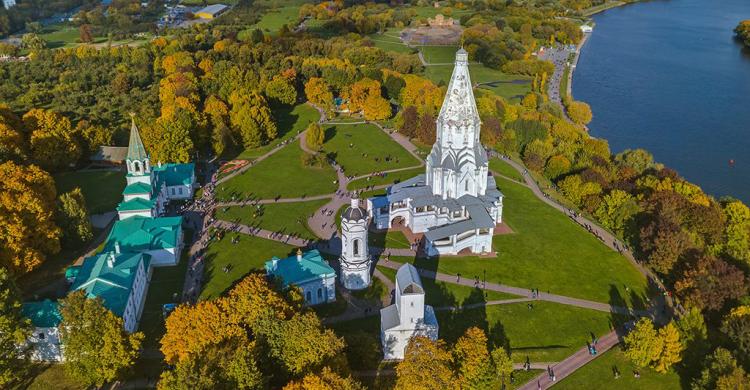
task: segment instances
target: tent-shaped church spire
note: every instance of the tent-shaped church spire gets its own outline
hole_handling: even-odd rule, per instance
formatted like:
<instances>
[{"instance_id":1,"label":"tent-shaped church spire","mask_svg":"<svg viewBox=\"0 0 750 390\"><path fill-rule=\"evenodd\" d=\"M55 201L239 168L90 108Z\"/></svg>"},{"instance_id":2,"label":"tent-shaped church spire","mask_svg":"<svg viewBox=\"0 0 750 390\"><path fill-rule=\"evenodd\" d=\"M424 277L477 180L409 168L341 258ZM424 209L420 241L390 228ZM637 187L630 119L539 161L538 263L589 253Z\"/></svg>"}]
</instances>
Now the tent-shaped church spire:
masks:
<instances>
[{"instance_id":1,"label":"tent-shaped church spire","mask_svg":"<svg viewBox=\"0 0 750 390\"><path fill-rule=\"evenodd\" d=\"M131 161L143 161L148 159L148 155L146 151L145 147L141 139L138 128L135 123L135 114L131 112L131 129L128 147L127 157L126 158Z\"/></svg>"}]
</instances>

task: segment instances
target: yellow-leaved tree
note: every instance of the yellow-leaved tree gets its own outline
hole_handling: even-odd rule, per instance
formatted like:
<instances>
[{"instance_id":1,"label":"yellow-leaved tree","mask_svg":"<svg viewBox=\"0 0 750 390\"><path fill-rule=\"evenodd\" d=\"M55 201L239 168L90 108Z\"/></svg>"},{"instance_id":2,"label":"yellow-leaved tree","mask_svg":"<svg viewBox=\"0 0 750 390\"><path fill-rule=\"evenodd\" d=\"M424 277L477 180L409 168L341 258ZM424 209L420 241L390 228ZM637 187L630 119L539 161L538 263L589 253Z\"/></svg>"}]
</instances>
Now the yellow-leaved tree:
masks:
<instances>
[{"instance_id":1,"label":"yellow-leaved tree","mask_svg":"<svg viewBox=\"0 0 750 390\"><path fill-rule=\"evenodd\" d=\"M56 192L53 179L48 173L33 165L27 166L18 165L11 161L0 164L0 265L20 273L28 272L43 263L48 256L59 252L61 231L54 222Z\"/></svg>"}]
</instances>

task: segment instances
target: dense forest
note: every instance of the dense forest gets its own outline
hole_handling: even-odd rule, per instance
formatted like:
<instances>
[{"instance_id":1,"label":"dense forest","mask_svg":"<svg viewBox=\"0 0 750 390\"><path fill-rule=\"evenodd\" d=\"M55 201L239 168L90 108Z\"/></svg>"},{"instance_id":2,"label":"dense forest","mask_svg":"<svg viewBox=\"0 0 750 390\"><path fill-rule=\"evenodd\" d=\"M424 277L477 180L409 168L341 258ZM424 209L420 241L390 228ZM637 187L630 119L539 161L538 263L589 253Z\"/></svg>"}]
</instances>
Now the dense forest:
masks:
<instances>
[{"instance_id":1,"label":"dense forest","mask_svg":"<svg viewBox=\"0 0 750 390\"><path fill-rule=\"evenodd\" d=\"M171 31L168 37L158 37L141 46L95 47L85 45L67 49L30 49L29 60L0 62L0 230L0 263L13 278L36 269L65 246L79 245L92 235L80 193L56 194L51 174L81 165L100 144L125 145L130 111L135 113L153 161L187 162L200 154L230 156L233 151L265 145L279 136L277 112L304 100L330 112L334 97L345 97L351 108L371 120L391 120L398 131L425 144L434 143L436 118L446 87L428 80L416 54L380 50L366 35L390 26L405 25L414 16L410 11L381 4L322 3L302 6L300 16L322 20L322 30L296 33L286 27L276 36L245 27L259 17L251 2L244 2L212 24ZM681 358L669 362L697 389L728 388L748 380L746 370L750 369L750 305L748 273L750 269L750 209L738 199L716 199L658 162L645 150L629 150L613 155L606 140L591 138L585 129L592 112L581 102L566 102L570 121L546 94L545 81L551 67L530 55L543 44L579 42L582 34L575 23L559 16L596 3L589 1L541 1L511 2L486 0L450 4L470 10L461 16L463 42L472 59L492 68L534 77L534 90L516 104L490 93L476 95L482 123L482 142L486 147L521 159L530 171L551 181L576 209L594 217L633 249L638 259L662 278L678 302L678 320L669 325L679 331ZM348 375L351 368L339 352L354 348L321 326L318 317L299 308L299 297L283 297L252 276L241 283L227 297L179 310L170 316L161 349L175 370L165 373L160 388L179 388L199 382L207 389L218 384L259 389L268 385L307 389L305 383L325 383L334 388L360 388ZM471 345L485 345L483 335L471 330L453 347L420 339L436 375L421 380L445 384L458 377L470 388L488 375L507 375L507 357L503 349L473 351ZM398 368L399 382L407 388L421 367L407 364ZM30 16L11 16L25 7L5 14L7 34ZM475 363L482 368L474 377L456 374ZM111 373L86 379L97 385L113 378ZM10 364L0 358L0 371L12 371ZM266 295L240 293L249 287ZM96 25L96 15L88 16L87 22ZM126 340L134 350L139 340ZM388 103L398 107L395 116Z\"/></svg>"}]
</instances>

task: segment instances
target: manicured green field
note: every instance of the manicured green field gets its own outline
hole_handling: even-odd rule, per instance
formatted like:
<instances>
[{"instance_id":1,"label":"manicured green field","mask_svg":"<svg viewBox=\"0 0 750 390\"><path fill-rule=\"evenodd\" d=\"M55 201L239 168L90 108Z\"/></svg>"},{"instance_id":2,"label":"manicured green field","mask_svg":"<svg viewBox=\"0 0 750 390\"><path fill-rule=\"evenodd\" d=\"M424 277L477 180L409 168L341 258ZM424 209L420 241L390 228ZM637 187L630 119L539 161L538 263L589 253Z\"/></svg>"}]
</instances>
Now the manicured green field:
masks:
<instances>
[{"instance_id":1,"label":"manicured green field","mask_svg":"<svg viewBox=\"0 0 750 390\"><path fill-rule=\"evenodd\" d=\"M426 6L411 7L416 12L416 16L422 18L433 17L438 14L442 14L447 17L449 16L458 19L462 15L472 11L466 10L462 10L457 8L451 7L451 11L449 12L446 11L446 7L442 7L436 8L430 5ZM445 14L450 13L450 16Z\"/></svg>"},{"instance_id":2,"label":"manicured green field","mask_svg":"<svg viewBox=\"0 0 750 390\"><path fill-rule=\"evenodd\" d=\"M165 332L164 317L163 318L162 305L170 303L180 303L181 301L184 284L189 261L189 245L192 240L192 230L186 230L184 239L185 245L182 252L180 263L175 266L159 267L154 268L138 330L143 332L145 336L144 347L151 348L159 348L159 341Z\"/></svg>"},{"instance_id":3,"label":"manicured green field","mask_svg":"<svg viewBox=\"0 0 750 390\"><path fill-rule=\"evenodd\" d=\"M348 183L347 189L351 190L360 189L370 186L391 185L411 178L425 172L425 167L418 167L416 168L402 171L387 173L383 176L373 176L366 178L357 179Z\"/></svg>"},{"instance_id":4,"label":"manicured green field","mask_svg":"<svg viewBox=\"0 0 750 390\"><path fill-rule=\"evenodd\" d=\"M369 232L368 237L369 245L381 248L399 248L406 249L410 248L410 242L402 232L398 230L386 230L388 231L373 233L375 232Z\"/></svg>"},{"instance_id":5,"label":"manicured green field","mask_svg":"<svg viewBox=\"0 0 750 390\"><path fill-rule=\"evenodd\" d=\"M63 364L54 364L34 363L24 375L29 378L21 388L28 390L46 390L50 389L61 390L83 390L87 387L77 383L66 375Z\"/></svg>"},{"instance_id":6,"label":"manicured green field","mask_svg":"<svg viewBox=\"0 0 750 390\"><path fill-rule=\"evenodd\" d=\"M554 386L554 390L570 390L587 388L594 389L642 389L677 390L682 389L680 378L676 373L672 371L665 374L660 374L649 368L636 368L617 345L616 346L564 379ZM619 371L620 377L615 380L614 373L615 368ZM634 371L640 372L640 378L634 378Z\"/></svg>"},{"instance_id":7,"label":"manicured green field","mask_svg":"<svg viewBox=\"0 0 750 390\"><path fill-rule=\"evenodd\" d=\"M508 178L515 180L519 182L524 183L524 179L522 175L516 169L511 166L505 161L498 158L492 158L489 163L490 170L502 175Z\"/></svg>"},{"instance_id":8,"label":"manicured green field","mask_svg":"<svg viewBox=\"0 0 750 390\"><path fill-rule=\"evenodd\" d=\"M510 345L513 360L518 363L525 361L527 357L532 361L560 361L584 346L590 339L590 331L599 337L609 332L611 320L609 313L595 311L547 302L535 301L531 310L523 303L488 306L484 308L471 309L454 312L438 311L439 337L451 345L470 327L475 326L485 330L492 345ZM360 330L379 337L379 316L364 318L330 325L340 335L346 335ZM426 299L430 300L430 291L426 291Z\"/></svg>"},{"instance_id":9,"label":"manicured green field","mask_svg":"<svg viewBox=\"0 0 750 390\"><path fill-rule=\"evenodd\" d=\"M122 192L125 187L126 183L124 172L120 171L98 170L96 171L85 171L65 172L54 175L54 178L58 195L72 190L76 187L80 187L85 199L90 214L96 214L113 211L122 199Z\"/></svg>"},{"instance_id":10,"label":"manicured green field","mask_svg":"<svg viewBox=\"0 0 750 390\"><path fill-rule=\"evenodd\" d=\"M234 222L238 221L243 224L251 226L256 226L271 231L297 235L302 238L313 240L318 239L307 225L307 218L330 200L327 199L302 202L269 204L262 205L263 214L253 218L253 215L258 213L255 207L251 206L241 207L237 206L219 209L216 214L217 218L225 221Z\"/></svg>"},{"instance_id":11,"label":"manicured green field","mask_svg":"<svg viewBox=\"0 0 750 390\"><path fill-rule=\"evenodd\" d=\"M356 176L381 171L418 165L419 161L385 133L372 124L360 124L346 125L334 125L326 128L326 140L323 146L323 150L336 160L345 170L346 175Z\"/></svg>"},{"instance_id":12,"label":"manicured green field","mask_svg":"<svg viewBox=\"0 0 750 390\"><path fill-rule=\"evenodd\" d=\"M514 102L518 101L531 90L530 78L523 76L506 74L499 70L492 69L480 64L473 64L469 66L471 80L473 84L483 84L475 88L475 93L478 97L481 93L486 92L493 93ZM426 77L436 83L442 82L448 84L453 70L452 59L450 59L451 65L441 65L425 67L424 73Z\"/></svg>"},{"instance_id":13,"label":"manicured green field","mask_svg":"<svg viewBox=\"0 0 750 390\"><path fill-rule=\"evenodd\" d=\"M276 122L279 135L277 139L262 147L244 150L234 158L241 159L254 159L266 153L283 141L290 139L306 129L311 122L317 122L320 116L317 110L306 104L300 104L293 107L284 107L275 109L273 114Z\"/></svg>"},{"instance_id":14,"label":"manicured green field","mask_svg":"<svg viewBox=\"0 0 750 390\"><path fill-rule=\"evenodd\" d=\"M292 246L256 237L232 233L227 233L223 239L211 242L206 251L205 259L206 263L204 270L204 282L200 296L200 300L214 298L219 296L250 272L262 270L265 262L269 260L274 256L281 258L291 255L296 249ZM238 244L232 244L231 239L235 236L239 236ZM229 272L224 272L225 266L229 266Z\"/></svg>"},{"instance_id":15,"label":"manicured green field","mask_svg":"<svg viewBox=\"0 0 750 390\"><path fill-rule=\"evenodd\" d=\"M254 27L266 31L273 33L277 33L283 25L287 24L290 30L294 29L298 23L299 19L299 13L300 5L292 5L290 6L286 6L270 9L264 14L260 20Z\"/></svg>"},{"instance_id":16,"label":"manicured green field","mask_svg":"<svg viewBox=\"0 0 750 390\"><path fill-rule=\"evenodd\" d=\"M401 29L389 28L382 33L375 33L367 35L368 38L374 42L375 46L383 50L404 53L410 53L415 50L405 45L401 40L399 36Z\"/></svg>"},{"instance_id":17,"label":"manicured green field","mask_svg":"<svg viewBox=\"0 0 750 390\"><path fill-rule=\"evenodd\" d=\"M429 64L449 64L451 71L456 57L456 53L460 47L457 46L418 46L419 51L421 51L425 62Z\"/></svg>"},{"instance_id":18,"label":"manicured green field","mask_svg":"<svg viewBox=\"0 0 750 390\"><path fill-rule=\"evenodd\" d=\"M251 195L264 199L271 199L276 197L291 198L327 194L335 192L337 185L333 182L337 179L333 168L328 165L322 168L303 166L302 158L304 153L301 149L298 141L290 144L248 170L220 185L217 191L217 198L221 200L230 200L233 194L243 198Z\"/></svg>"},{"instance_id":19,"label":"manicured green field","mask_svg":"<svg viewBox=\"0 0 750 390\"><path fill-rule=\"evenodd\" d=\"M530 189L498 177L497 182L504 195L504 220L513 230L513 234L494 236L493 248L498 254L497 259L473 257L456 257L450 256L429 260L418 259L416 263L419 267L451 274L459 273L468 277L475 275L482 277L485 270L487 280L519 287L536 288L542 291L606 303L643 307L647 292L646 279L625 258L607 247L581 227L534 196Z\"/></svg>"},{"instance_id":20,"label":"manicured green field","mask_svg":"<svg viewBox=\"0 0 750 390\"><path fill-rule=\"evenodd\" d=\"M519 297L512 295L494 291L487 291L486 297L481 289L449 283L433 280L435 279L421 278L425 291L426 303L435 307L455 306L454 307L487 301L511 299ZM377 268L387 277L393 281L395 280L396 270L389 268L378 266Z\"/></svg>"}]
</instances>

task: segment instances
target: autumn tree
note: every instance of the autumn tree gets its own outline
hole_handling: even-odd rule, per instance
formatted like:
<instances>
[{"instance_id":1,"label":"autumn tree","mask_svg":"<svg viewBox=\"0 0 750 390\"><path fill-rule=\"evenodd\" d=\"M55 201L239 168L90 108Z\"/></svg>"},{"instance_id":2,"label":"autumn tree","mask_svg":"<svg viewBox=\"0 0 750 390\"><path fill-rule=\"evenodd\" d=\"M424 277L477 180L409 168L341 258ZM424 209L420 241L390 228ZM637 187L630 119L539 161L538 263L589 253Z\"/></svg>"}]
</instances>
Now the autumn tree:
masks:
<instances>
[{"instance_id":1,"label":"autumn tree","mask_svg":"<svg viewBox=\"0 0 750 390\"><path fill-rule=\"evenodd\" d=\"M29 321L21 312L20 294L15 285L8 270L0 266L0 387L10 388L11 383L15 381L25 369L28 362L28 357L25 350L19 350L18 346L25 342L32 329Z\"/></svg>"},{"instance_id":2,"label":"autumn tree","mask_svg":"<svg viewBox=\"0 0 750 390\"><path fill-rule=\"evenodd\" d=\"M594 214L599 222L606 228L612 231L622 237L626 227L630 223L632 219L639 211L638 205L634 197L626 192L618 189L614 189L608 194L602 197L602 201Z\"/></svg>"},{"instance_id":3,"label":"autumn tree","mask_svg":"<svg viewBox=\"0 0 750 390\"><path fill-rule=\"evenodd\" d=\"M493 376L493 368L491 364L490 355L487 346L487 337L482 329L475 327L470 327L457 341L453 348L453 359L456 370L458 382L461 388L468 389L488 389L492 388Z\"/></svg>"},{"instance_id":4,"label":"autumn tree","mask_svg":"<svg viewBox=\"0 0 750 390\"><path fill-rule=\"evenodd\" d=\"M742 305L732 309L724 318L721 325L721 330L732 342L736 349L741 361L750 362L750 305Z\"/></svg>"},{"instance_id":5,"label":"autumn tree","mask_svg":"<svg viewBox=\"0 0 750 390\"><path fill-rule=\"evenodd\" d=\"M9 161L0 165L0 264L16 272L24 273L34 269L46 260L47 256L58 253L60 249L60 230L54 223L55 203L56 193L53 179L49 174L33 165L24 167Z\"/></svg>"},{"instance_id":6,"label":"autumn tree","mask_svg":"<svg viewBox=\"0 0 750 390\"><path fill-rule=\"evenodd\" d=\"M727 254L734 258L744 262L750 265L750 209L740 201L735 200L726 203L723 207L723 211L727 221L724 234L726 238L725 246Z\"/></svg>"},{"instance_id":7,"label":"autumn tree","mask_svg":"<svg viewBox=\"0 0 750 390\"><path fill-rule=\"evenodd\" d=\"M113 132L101 126L93 124L84 120L77 123L74 133L78 135L81 141L80 144L85 151L87 155L92 155L97 152L99 146L106 146L113 145Z\"/></svg>"},{"instance_id":8,"label":"autumn tree","mask_svg":"<svg viewBox=\"0 0 750 390\"><path fill-rule=\"evenodd\" d=\"M255 91L248 92L237 90L230 95L229 102L232 107L230 113L230 121L233 127L246 148L254 148L263 145L277 137L277 128L270 109L265 98Z\"/></svg>"},{"instance_id":9,"label":"autumn tree","mask_svg":"<svg viewBox=\"0 0 750 390\"><path fill-rule=\"evenodd\" d=\"M367 120L383 120L387 119L391 117L392 111L390 103L385 99L380 96L372 95L365 100L365 104L363 112L364 118Z\"/></svg>"},{"instance_id":10,"label":"autumn tree","mask_svg":"<svg viewBox=\"0 0 750 390\"><path fill-rule=\"evenodd\" d=\"M706 357L703 368L699 377L693 379L691 386L693 390L713 390L717 389L726 390L732 390L743 389L740 384L747 384L750 379L741 367L739 367L731 352L726 349L719 347L710 355ZM736 382L736 386L731 386L732 382Z\"/></svg>"},{"instance_id":11,"label":"autumn tree","mask_svg":"<svg viewBox=\"0 0 750 390\"><path fill-rule=\"evenodd\" d=\"M563 180L557 183L563 193L575 204L579 206L583 204L584 199L590 196L600 194L602 190L600 184L595 182L585 181L582 178L579 174L566 176Z\"/></svg>"},{"instance_id":12,"label":"autumn tree","mask_svg":"<svg viewBox=\"0 0 750 390\"><path fill-rule=\"evenodd\" d=\"M11 160L19 162L25 159L25 155L26 143L24 138L19 129L14 128L10 123L5 123L0 116L0 162Z\"/></svg>"},{"instance_id":13,"label":"autumn tree","mask_svg":"<svg viewBox=\"0 0 750 390\"><path fill-rule=\"evenodd\" d=\"M229 108L223 101L214 95L211 95L205 100L203 113L208 117L210 124L214 127L211 131L211 145L212 149L217 156L221 156L224 151L235 144L234 138L231 130L229 126Z\"/></svg>"},{"instance_id":14,"label":"autumn tree","mask_svg":"<svg viewBox=\"0 0 750 390\"><path fill-rule=\"evenodd\" d=\"M86 297L86 293L80 290L72 292L59 302L62 319L60 326L60 334L61 346L65 352L65 369L73 377L88 386L94 385L100 387L104 384L121 377L125 371L134 365L143 339L143 334L139 332L129 334L123 328L123 320L104 307L101 300L97 298L91 299Z\"/></svg>"},{"instance_id":15,"label":"autumn tree","mask_svg":"<svg viewBox=\"0 0 750 390\"><path fill-rule=\"evenodd\" d=\"M87 242L93 238L93 232L88 212L84 198L80 188L77 187L71 191L60 195L58 202L57 218L58 224L62 230L63 239L67 246L71 247L79 244Z\"/></svg>"},{"instance_id":16,"label":"autumn tree","mask_svg":"<svg viewBox=\"0 0 750 390\"><path fill-rule=\"evenodd\" d=\"M85 43L89 43L93 42L93 36L91 30L91 25L87 24L82 24L79 28L79 38L81 42Z\"/></svg>"},{"instance_id":17,"label":"autumn tree","mask_svg":"<svg viewBox=\"0 0 750 390\"><path fill-rule=\"evenodd\" d=\"M273 101L287 105L293 105L297 99L297 91L294 85L294 78L286 77L282 75L276 75L265 85L265 95Z\"/></svg>"},{"instance_id":18,"label":"autumn tree","mask_svg":"<svg viewBox=\"0 0 750 390\"><path fill-rule=\"evenodd\" d=\"M492 351L491 355L494 372L495 377L500 380L503 385L510 386L511 382L510 379L514 370L512 358L505 349L501 347L498 347Z\"/></svg>"},{"instance_id":19,"label":"autumn tree","mask_svg":"<svg viewBox=\"0 0 750 390\"><path fill-rule=\"evenodd\" d=\"M573 122L580 125L585 125L589 123L592 118L592 113L589 105L583 102L575 101L569 103L567 107L567 111L568 115Z\"/></svg>"},{"instance_id":20,"label":"autumn tree","mask_svg":"<svg viewBox=\"0 0 750 390\"><path fill-rule=\"evenodd\" d=\"M230 338L220 343L209 345L196 354L191 355L176 365L174 370L167 370L163 372L157 387L160 390L180 390L184 389L205 390L210 390L218 388L245 389L263 389L268 379L263 377L257 362L259 352L256 348L255 343L242 339Z\"/></svg>"},{"instance_id":21,"label":"autumn tree","mask_svg":"<svg viewBox=\"0 0 750 390\"><path fill-rule=\"evenodd\" d=\"M720 310L728 300L739 298L747 293L748 288L745 274L739 269L723 260L706 255L702 255L695 259L690 261L681 273L675 284L675 290L689 306L715 311Z\"/></svg>"},{"instance_id":22,"label":"autumn tree","mask_svg":"<svg viewBox=\"0 0 750 390\"><path fill-rule=\"evenodd\" d=\"M418 125L416 133L418 140L424 144L429 145L434 144L436 139L436 124L435 120L433 116L427 113L420 116Z\"/></svg>"},{"instance_id":23,"label":"autumn tree","mask_svg":"<svg viewBox=\"0 0 750 390\"><path fill-rule=\"evenodd\" d=\"M307 147L313 150L320 150L324 142L325 137L325 133L321 126L315 122L309 125L306 131L305 135L305 139Z\"/></svg>"},{"instance_id":24,"label":"autumn tree","mask_svg":"<svg viewBox=\"0 0 750 390\"><path fill-rule=\"evenodd\" d=\"M306 82L304 88L305 94L308 101L326 110L331 110L333 103L333 94L327 82L323 78L313 77Z\"/></svg>"},{"instance_id":25,"label":"autumn tree","mask_svg":"<svg viewBox=\"0 0 750 390\"><path fill-rule=\"evenodd\" d=\"M348 97L348 106L351 112L363 112L365 119L370 120L374 120L387 119L391 113L390 104L381 95L381 86L378 81L367 78L364 78L351 85L347 95Z\"/></svg>"},{"instance_id":26,"label":"autumn tree","mask_svg":"<svg viewBox=\"0 0 750 390\"><path fill-rule=\"evenodd\" d=\"M657 216L656 219L641 228L640 233L640 241L642 250L646 256L648 265L657 272L664 274L668 274L672 269L678 260L691 246L690 238L678 224L662 216Z\"/></svg>"},{"instance_id":27,"label":"autumn tree","mask_svg":"<svg viewBox=\"0 0 750 390\"><path fill-rule=\"evenodd\" d=\"M284 387L283 390L365 390L365 387L351 377L342 377L334 372L329 367L324 367L320 373L310 373L300 380L291 382Z\"/></svg>"},{"instance_id":28,"label":"autumn tree","mask_svg":"<svg viewBox=\"0 0 750 390\"><path fill-rule=\"evenodd\" d=\"M32 109L23 116L23 121L26 131L30 136L30 150L33 158L42 168L53 170L61 169L77 162L81 154L81 149L73 136L73 130L69 119L54 112L40 109Z\"/></svg>"},{"instance_id":29,"label":"autumn tree","mask_svg":"<svg viewBox=\"0 0 750 390\"><path fill-rule=\"evenodd\" d=\"M194 145L191 135L191 131L196 125L191 113L184 110L178 110L172 117L160 117L151 125L144 127L141 132L142 137L150 155L151 161L157 162L172 162L185 163L190 161L194 151Z\"/></svg>"},{"instance_id":30,"label":"autumn tree","mask_svg":"<svg viewBox=\"0 0 750 390\"><path fill-rule=\"evenodd\" d=\"M396 366L396 373L397 377L396 388L408 390L439 389L452 388L454 378L451 369L451 354L446 349L445 343L441 340L433 341L423 336L417 336L411 338L406 348L404 360Z\"/></svg>"},{"instance_id":31,"label":"autumn tree","mask_svg":"<svg viewBox=\"0 0 750 390\"><path fill-rule=\"evenodd\" d=\"M400 99L402 107L415 106L420 115L429 114L433 116L437 115L438 111L442 104L444 97L444 93L442 89L429 80L413 75L404 75L405 86L400 90Z\"/></svg>"},{"instance_id":32,"label":"autumn tree","mask_svg":"<svg viewBox=\"0 0 750 390\"><path fill-rule=\"evenodd\" d=\"M657 331L654 327L653 322L649 319L644 317L636 323L635 328L624 338L625 348L625 355L629 357L636 365L641 367L652 366L657 372L666 373L672 365L681 361L681 353L684 348L680 340L680 333L672 321Z\"/></svg>"},{"instance_id":33,"label":"autumn tree","mask_svg":"<svg viewBox=\"0 0 750 390\"><path fill-rule=\"evenodd\" d=\"M408 106L401 111L398 119L401 125L398 131L408 138L412 138L416 137L416 132L419 122L419 115L415 106Z\"/></svg>"},{"instance_id":34,"label":"autumn tree","mask_svg":"<svg viewBox=\"0 0 750 390\"><path fill-rule=\"evenodd\" d=\"M658 336L661 343L661 349L654 363L654 367L657 372L666 373L674 364L679 363L682 359L682 353L684 347L680 340L680 334L674 322L670 322L658 330Z\"/></svg>"}]
</instances>

